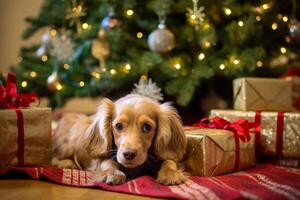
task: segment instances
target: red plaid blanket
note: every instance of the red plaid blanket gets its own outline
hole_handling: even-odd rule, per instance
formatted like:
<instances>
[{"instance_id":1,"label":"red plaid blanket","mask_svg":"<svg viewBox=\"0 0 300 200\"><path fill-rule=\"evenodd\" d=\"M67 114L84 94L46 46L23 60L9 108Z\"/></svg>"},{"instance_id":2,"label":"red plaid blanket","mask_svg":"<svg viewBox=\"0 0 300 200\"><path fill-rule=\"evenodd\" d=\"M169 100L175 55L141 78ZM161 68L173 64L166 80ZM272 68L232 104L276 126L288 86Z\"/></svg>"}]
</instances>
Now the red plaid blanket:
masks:
<instances>
[{"instance_id":1,"label":"red plaid blanket","mask_svg":"<svg viewBox=\"0 0 300 200\"><path fill-rule=\"evenodd\" d=\"M266 164L264 164L248 170L215 177L203 177L193 176L184 184L173 186L165 186L157 183L153 177L147 176L140 177L118 186L112 186L98 182L92 182L93 178L91 172L77 170L53 168L51 167L25 168L11 167L4 170L0 170L0 177L8 177L13 174L14 177L22 172L29 175L30 178L35 179L45 178L56 183L67 185L83 187L96 187L111 191L120 192L153 197L164 197L180 199L255 199L300 199L300 169L295 169L287 168Z\"/></svg>"}]
</instances>

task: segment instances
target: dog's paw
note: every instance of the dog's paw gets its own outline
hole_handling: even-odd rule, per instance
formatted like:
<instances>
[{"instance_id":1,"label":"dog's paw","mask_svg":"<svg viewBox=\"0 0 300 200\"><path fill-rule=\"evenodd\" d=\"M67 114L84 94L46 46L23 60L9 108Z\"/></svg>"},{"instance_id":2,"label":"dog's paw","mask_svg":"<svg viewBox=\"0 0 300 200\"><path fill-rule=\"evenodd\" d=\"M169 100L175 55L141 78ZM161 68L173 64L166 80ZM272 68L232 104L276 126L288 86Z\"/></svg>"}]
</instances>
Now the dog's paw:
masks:
<instances>
[{"instance_id":1,"label":"dog's paw","mask_svg":"<svg viewBox=\"0 0 300 200\"><path fill-rule=\"evenodd\" d=\"M124 183L126 180L126 174L119 170L104 170L106 171L99 172L96 174L95 175L95 181L98 181L106 183L110 185L118 185Z\"/></svg>"},{"instance_id":2,"label":"dog's paw","mask_svg":"<svg viewBox=\"0 0 300 200\"><path fill-rule=\"evenodd\" d=\"M163 170L158 173L157 181L162 184L165 185L176 185L184 183L187 179L187 177L185 173L181 170L172 170L166 171L168 170Z\"/></svg>"}]
</instances>

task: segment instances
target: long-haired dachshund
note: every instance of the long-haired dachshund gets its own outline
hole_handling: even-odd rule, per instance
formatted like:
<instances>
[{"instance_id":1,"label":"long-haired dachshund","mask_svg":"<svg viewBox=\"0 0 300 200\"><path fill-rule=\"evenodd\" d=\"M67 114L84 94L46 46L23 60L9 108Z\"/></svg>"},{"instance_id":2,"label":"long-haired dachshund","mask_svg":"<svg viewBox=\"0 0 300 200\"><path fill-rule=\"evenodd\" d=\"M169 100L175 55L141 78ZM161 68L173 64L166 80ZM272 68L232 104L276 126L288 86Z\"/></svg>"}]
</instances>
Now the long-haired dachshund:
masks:
<instances>
[{"instance_id":1,"label":"long-haired dachshund","mask_svg":"<svg viewBox=\"0 0 300 200\"><path fill-rule=\"evenodd\" d=\"M183 170L178 166L178 162L182 159L185 152L187 141L183 129L181 121L175 109L167 103L161 104L149 98L138 95L130 94L114 102L108 99L103 99L96 114L92 117L76 114L66 114L61 120L54 137L54 152L53 165L63 168L71 168L88 170L92 171L96 174L97 180L110 184L120 184L126 181L126 174L130 179L130 172L142 172L142 174L147 174L156 169L157 182L168 185L180 184L184 182L187 178Z\"/></svg>"}]
</instances>

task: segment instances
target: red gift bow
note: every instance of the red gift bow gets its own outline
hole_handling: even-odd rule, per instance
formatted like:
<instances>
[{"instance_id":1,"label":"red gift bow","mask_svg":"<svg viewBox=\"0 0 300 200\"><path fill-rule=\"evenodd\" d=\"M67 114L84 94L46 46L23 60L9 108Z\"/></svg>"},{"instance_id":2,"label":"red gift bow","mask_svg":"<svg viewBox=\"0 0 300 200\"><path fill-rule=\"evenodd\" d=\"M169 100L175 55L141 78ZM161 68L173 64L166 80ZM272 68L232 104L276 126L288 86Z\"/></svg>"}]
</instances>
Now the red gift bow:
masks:
<instances>
[{"instance_id":1,"label":"red gift bow","mask_svg":"<svg viewBox=\"0 0 300 200\"><path fill-rule=\"evenodd\" d=\"M239 139L243 141L244 142L249 142L251 138L250 135L249 130L253 128L258 129L259 129L259 124L255 123L251 123L244 119L239 119L233 122L232 123L222 118L218 117L214 117L210 119L206 117L206 118L201 119L200 122L196 123L191 126L195 127L204 128L223 129L231 131L234 133L236 148L235 152L236 152L235 166L234 169L235 171L238 170L240 161L240 146Z\"/></svg>"},{"instance_id":2,"label":"red gift bow","mask_svg":"<svg viewBox=\"0 0 300 200\"><path fill-rule=\"evenodd\" d=\"M23 107L28 107L30 103L31 103L39 99L37 95L33 93L25 94L21 94L17 93L16 76L15 74L9 73L8 72L7 80L5 86L0 85L0 108L4 108L11 109L15 110L17 117L17 124L18 136L17 140L18 144L18 153L17 151L18 165L20 166L24 166L24 123L23 114L21 110L18 108Z\"/></svg>"},{"instance_id":3,"label":"red gift bow","mask_svg":"<svg viewBox=\"0 0 300 200\"><path fill-rule=\"evenodd\" d=\"M16 77L16 75L11 73L8 73L7 80L5 86L0 85L0 108L13 108L28 107L30 103L31 103L39 99L38 97L35 93L21 94L17 92Z\"/></svg>"}]
</instances>

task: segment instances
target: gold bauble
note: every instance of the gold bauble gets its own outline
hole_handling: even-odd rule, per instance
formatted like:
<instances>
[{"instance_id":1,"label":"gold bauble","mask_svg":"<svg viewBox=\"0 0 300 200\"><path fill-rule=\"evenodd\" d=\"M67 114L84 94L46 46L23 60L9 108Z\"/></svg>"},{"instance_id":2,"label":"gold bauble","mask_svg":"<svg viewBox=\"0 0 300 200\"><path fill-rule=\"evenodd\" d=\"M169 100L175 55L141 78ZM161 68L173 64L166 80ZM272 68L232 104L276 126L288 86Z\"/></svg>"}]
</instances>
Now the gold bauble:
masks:
<instances>
[{"instance_id":1,"label":"gold bauble","mask_svg":"<svg viewBox=\"0 0 300 200\"><path fill-rule=\"evenodd\" d=\"M91 51L93 56L97 59L101 61L106 59L109 55L110 54L109 43L104 39L95 39L92 44L92 46Z\"/></svg>"},{"instance_id":2,"label":"gold bauble","mask_svg":"<svg viewBox=\"0 0 300 200\"><path fill-rule=\"evenodd\" d=\"M57 72L55 70L47 79L47 85L49 90L53 92L57 90L57 86L60 85L59 77Z\"/></svg>"},{"instance_id":3,"label":"gold bauble","mask_svg":"<svg viewBox=\"0 0 300 200\"><path fill-rule=\"evenodd\" d=\"M148 45L150 49L151 50L155 52L160 52L162 53L167 52L173 49L175 45L175 38L174 34L163 25L160 24L158 29L157 29L150 34L148 38Z\"/></svg>"}]
</instances>

